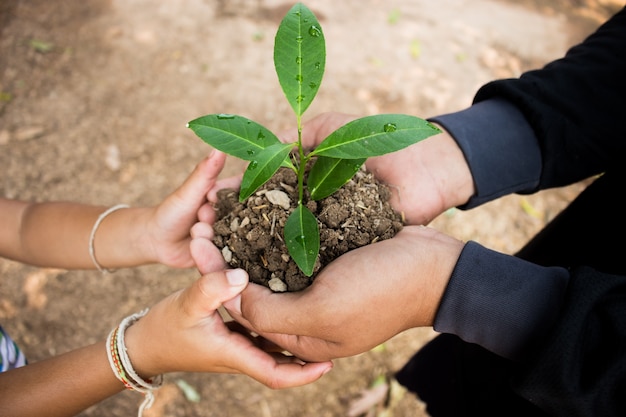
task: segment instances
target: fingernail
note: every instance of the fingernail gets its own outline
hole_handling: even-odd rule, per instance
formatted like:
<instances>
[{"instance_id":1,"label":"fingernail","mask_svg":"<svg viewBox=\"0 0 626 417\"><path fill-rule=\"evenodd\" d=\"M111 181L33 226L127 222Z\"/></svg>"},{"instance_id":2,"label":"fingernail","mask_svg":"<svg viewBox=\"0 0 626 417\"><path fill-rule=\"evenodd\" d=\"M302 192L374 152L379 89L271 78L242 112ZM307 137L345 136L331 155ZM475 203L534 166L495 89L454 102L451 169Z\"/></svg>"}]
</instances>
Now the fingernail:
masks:
<instances>
[{"instance_id":1,"label":"fingernail","mask_svg":"<svg viewBox=\"0 0 626 417\"><path fill-rule=\"evenodd\" d=\"M247 274L244 270L240 269L231 269L226 271L226 276L228 281L231 286L240 286L248 282L248 278Z\"/></svg>"}]
</instances>

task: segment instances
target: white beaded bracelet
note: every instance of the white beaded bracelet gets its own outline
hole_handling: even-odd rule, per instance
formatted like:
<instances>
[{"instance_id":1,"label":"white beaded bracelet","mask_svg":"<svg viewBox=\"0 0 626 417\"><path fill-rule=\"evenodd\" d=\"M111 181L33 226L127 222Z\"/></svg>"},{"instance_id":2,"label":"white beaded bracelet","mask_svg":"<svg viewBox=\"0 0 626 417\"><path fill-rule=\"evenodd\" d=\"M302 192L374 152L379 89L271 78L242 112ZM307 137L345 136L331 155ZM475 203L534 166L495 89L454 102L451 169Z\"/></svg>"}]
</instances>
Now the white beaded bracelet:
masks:
<instances>
[{"instance_id":1,"label":"white beaded bracelet","mask_svg":"<svg viewBox=\"0 0 626 417\"><path fill-rule=\"evenodd\" d=\"M98 218L94 224L90 235L89 242L89 253L94 264L99 271L103 273L111 273L116 270L112 270L104 268L99 264L96 258L95 253L94 244L96 231L97 231L102 221L109 215L115 211L120 210L118 209L128 208L129 206L125 204L121 204L111 207L102 213Z\"/></svg>"},{"instance_id":2,"label":"white beaded bracelet","mask_svg":"<svg viewBox=\"0 0 626 417\"><path fill-rule=\"evenodd\" d=\"M107 354L110 365L117 379L121 381L127 389L137 391L145 395L145 397L138 411L138 416L141 417L144 410L151 407L154 401L154 391L162 385L163 381L162 375L159 375L151 380L146 381L135 372L128 355L124 337L126 329L146 314L148 309L145 310L127 317L114 329L112 330L107 339Z\"/></svg>"}]
</instances>

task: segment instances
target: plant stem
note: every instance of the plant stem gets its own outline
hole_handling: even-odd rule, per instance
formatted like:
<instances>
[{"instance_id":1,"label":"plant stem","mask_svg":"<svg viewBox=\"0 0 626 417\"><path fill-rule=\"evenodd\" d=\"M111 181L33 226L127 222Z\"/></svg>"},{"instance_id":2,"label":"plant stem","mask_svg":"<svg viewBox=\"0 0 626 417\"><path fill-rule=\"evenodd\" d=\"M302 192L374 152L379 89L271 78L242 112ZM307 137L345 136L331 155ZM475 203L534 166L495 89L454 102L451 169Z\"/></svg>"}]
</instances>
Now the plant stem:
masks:
<instances>
[{"instance_id":1,"label":"plant stem","mask_svg":"<svg viewBox=\"0 0 626 417\"><path fill-rule=\"evenodd\" d=\"M303 202L304 186L303 184L304 180L305 169L307 162L307 158L304 153L302 142L302 132L301 117L299 114L297 117L298 141L297 143L298 147L299 156L300 161L298 165L297 178L298 176L298 191L299 195L298 200L298 205L301 205Z\"/></svg>"}]
</instances>

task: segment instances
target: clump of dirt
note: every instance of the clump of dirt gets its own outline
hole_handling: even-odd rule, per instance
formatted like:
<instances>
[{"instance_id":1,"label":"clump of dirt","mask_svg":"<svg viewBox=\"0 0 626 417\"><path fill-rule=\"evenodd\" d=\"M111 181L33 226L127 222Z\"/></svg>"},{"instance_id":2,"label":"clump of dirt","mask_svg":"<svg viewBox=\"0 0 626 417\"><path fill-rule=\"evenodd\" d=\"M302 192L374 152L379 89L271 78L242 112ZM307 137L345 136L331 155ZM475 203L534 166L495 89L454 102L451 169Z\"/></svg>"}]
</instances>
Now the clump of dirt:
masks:
<instances>
[{"instance_id":1,"label":"clump of dirt","mask_svg":"<svg viewBox=\"0 0 626 417\"><path fill-rule=\"evenodd\" d=\"M362 246L392 237L403 228L402 216L394 210L389 201L391 195L388 186L379 182L373 175L361 168L347 184L330 196L318 201L311 200L305 192L304 203L317 218L320 232L320 251L312 276L308 277L302 273L288 253L283 236L284 225L289 215L297 206L298 195L296 175L292 169L282 168L254 194L243 203L238 202L238 190L226 189L218 192L217 220L214 226L215 235L214 242L221 250L229 266L243 268L248 272L251 281L263 285L275 291L299 291L310 285L322 268L344 253Z\"/></svg>"}]
</instances>

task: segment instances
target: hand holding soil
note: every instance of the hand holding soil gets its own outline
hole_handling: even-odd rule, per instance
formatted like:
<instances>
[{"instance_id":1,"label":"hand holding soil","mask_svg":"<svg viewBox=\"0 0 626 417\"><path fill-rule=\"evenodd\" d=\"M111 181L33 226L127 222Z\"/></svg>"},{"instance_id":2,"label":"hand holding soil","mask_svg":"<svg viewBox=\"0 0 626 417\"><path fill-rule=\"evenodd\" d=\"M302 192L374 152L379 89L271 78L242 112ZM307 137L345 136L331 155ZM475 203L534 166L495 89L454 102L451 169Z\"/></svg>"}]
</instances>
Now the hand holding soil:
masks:
<instances>
[{"instance_id":1,"label":"hand holding soil","mask_svg":"<svg viewBox=\"0 0 626 417\"><path fill-rule=\"evenodd\" d=\"M301 358L312 361L320 361L356 355L372 349L404 331L416 327L432 326L436 312L450 276L463 247L464 243L428 227L407 226L393 238L351 251L333 262L319 274L315 282L308 288L298 293L276 295L258 286L250 286L242 293L241 314L230 313L240 322Z\"/></svg>"},{"instance_id":2,"label":"hand holding soil","mask_svg":"<svg viewBox=\"0 0 626 417\"><path fill-rule=\"evenodd\" d=\"M317 94L325 70L326 48L322 27L314 13L302 3L297 3L285 14L276 34L274 48L274 63L281 87L296 116L297 141L282 143L272 132L252 120L227 113L203 116L189 122L188 126L204 141L218 149L249 162L239 189L239 202L243 203L257 192L253 203L247 207L252 210L226 219L232 232L242 231L244 239L234 235L216 244L222 248L225 259L231 266L241 266L252 272L253 281L268 286L275 291L296 291L309 286L316 272L337 257L349 250L393 236L400 228L392 226L395 213L375 219L367 225L358 217L365 218L374 211L381 210L388 199L387 193L377 187L373 189L378 195L370 204L362 194L366 187L364 183L348 188L354 193L345 201L330 200L326 205L321 202L341 190L353 178L367 158L395 152L440 132L434 125L418 117L396 114L383 114L354 119L332 131L311 149L305 148L302 137L302 116ZM256 192L280 171L290 170L294 175L278 182L282 188L266 188ZM230 201L217 213L220 219L239 209ZM258 212L269 206L279 206L286 210L285 214ZM365 211L351 216L347 204L348 200L352 206ZM321 230L317 215L326 217L323 226L335 228ZM347 227L358 229L356 233L348 233ZM291 211L291 200L297 202ZM251 230L245 229L251 224L255 227ZM232 198L233 193L221 196ZM220 234L228 230L222 226Z\"/></svg>"},{"instance_id":3,"label":"hand holding soil","mask_svg":"<svg viewBox=\"0 0 626 417\"><path fill-rule=\"evenodd\" d=\"M198 113L240 112L278 131L294 127L293 114L279 88L270 58L274 33L290 4L279 1L222 1L188 0L173 2L102 0L66 2L4 0L0 4L0 160L3 194L9 198L86 201L111 206L120 203L149 207L172 191L209 149L186 128L185 122ZM522 71L542 66L590 33L622 3L615 0L596 2L475 0L471 2L401 0L396 2L315 0L313 9L326 30L328 63L323 88L308 111L312 116L328 110L360 115L396 112L428 116L465 108L480 85L495 78L516 77ZM197 270L176 270L155 266L121 270L104 278L97 272L34 269L1 259L0 314L4 328L12 328L33 362L82 345L106 333L119 315L132 313L197 280ZM428 328L402 333L372 352L335 361L335 369L311 386L285 391L270 390L243 376L179 374L165 381L150 417L173 416L222 417L226 415L264 417L321 416L342 417L379 376L397 369L434 334ZM513 253L580 191L579 186L526 197L512 196L466 213L452 210L432 220L433 227L463 239L474 239L503 252ZM137 397L124 394L82 413L81 417L135 414ZM427 415L413 396L401 394L389 402L384 399L373 407L398 417ZM396 203L398 188L390 187L392 205L413 225L433 219L430 214L410 212ZM445 206L430 191L422 188L410 197L421 208ZM382 179L382 169L395 166L387 156L366 161L367 169ZM230 158L223 175L227 177L242 172L242 161ZM192 387L200 401L193 402L182 387ZM311 131L310 120L304 120L304 135ZM384 183L402 185L387 177ZM407 202L406 188L400 204Z\"/></svg>"},{"instance_id":4,"label":"hand holding soil","mask_svg":"<svg viewBox=\"0 0 626 417\"><path fill-rule=\"evenodd\" d=\"M289 214L297 205L296 176L293 171L283 168L258 191L244 203L239 203L237 190L223 190L218 193L219 199L216 208L218 218L214 226L215 234L214 243L221 249L226 261L232 266L245 269L253 282L267 286L277 292L302 290L311 284L319 270L333 260L350 250L394 236L402 227L402 217L389 204L390 190L375 180L371 173L361 170L346 185L331 196L319 201L305 200L305 204L319 220L320 250L313 276L305 276L288 254L282 233ZM282 193L289 205L286 209L267 195L274 192Z\"/></svg>"}]
</instances>

